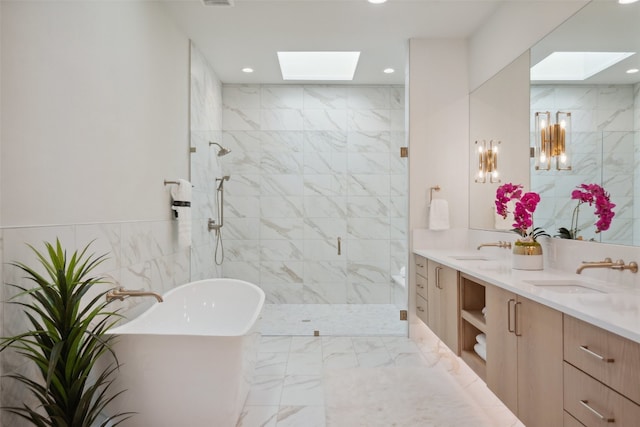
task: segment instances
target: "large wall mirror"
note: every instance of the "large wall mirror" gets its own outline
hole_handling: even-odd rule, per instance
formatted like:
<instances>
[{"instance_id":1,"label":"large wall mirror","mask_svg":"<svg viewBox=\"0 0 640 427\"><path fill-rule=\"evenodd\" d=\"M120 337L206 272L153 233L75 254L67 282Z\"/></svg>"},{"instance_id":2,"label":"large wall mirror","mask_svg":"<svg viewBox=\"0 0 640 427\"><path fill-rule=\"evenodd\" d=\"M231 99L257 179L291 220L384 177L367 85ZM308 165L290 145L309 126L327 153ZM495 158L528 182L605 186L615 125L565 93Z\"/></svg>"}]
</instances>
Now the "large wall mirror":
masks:
<instances>
[{"instance_id":1,"label":"large wall mirror","mask_svg":"<svg viewBox=\"0 0 640 427\"><path fill-rule=\"evenodd\" d=\"M535 112L550 112L553 117L559 111L571 113L571 139L567 143L571 170L535 170L535 160L531 160L531 189L540 193L542 200L534 216L535 225L545 228L551 235L556 235L560 227L570 228L577 225L579 238L610 243L633 245L640 245L640 205L638 157L640 153L638 136L640 129L640 72L630 73L626 71L640 68L640 3L621 5L614 1L590 3L541 41L531 48L531 116L532 146L534 136L533 119ZM616 204L614 217L608 230L596 234L594 208L583 204L574 216L577 200L571 200L571 193L579 184L599 183L610 195L611 201ZM600 60L604 69L588 77L568 74L571 66L546 65L548 56L555 52L604 52L617 53L618 58L606 58L601 53L596 56L571 55L584 62L581 71L586 74L595 72L587 69L587 65L597 66ZM561 72L561 76L552 75L556 70Z\"/></svg>"},{"instance_id":2,"label":"large wall mirror","mask_svg":"<svg viewBox=\"0 0 640 427\"><path fill-rule=\"evenodd\" d=\"M495 193L498 186L505 182L519 183L529 188L529 96L529 53L522 55L470 94L470 192L470 228L499 230L512 229L511 224L495 215Z\"/></svg>"},{"instance_id":3,"label":"large wall mirror","mask_svg":"<svg viewBox=\"0 0 640 427\"><path fill-rule=\"evenodd\" d=\"M640 168L635 167L640 161L640 73L626 73L632 69L640 69L640 3L621 5L613 1L590 3L530 49L530 64L532 68L554 52L625 52L633 54L583 80L543 80L526 72L529 106L526 107L528 136L509 143L522 144L513 158L506 150L507 144L504 139L499 146L499 167L510 164L519 165L529 173L526 179L505 168L500 173L502 182L522 183L533 191L540 193L542 199L534 216L535 226L542 227L552 236L557 235L560 227L570 228L577 201L571 199L571 192L581 184L599 183L610 195L611 201L616 204L615 215L609 230L597 234L594 224L597 220L593 207L581 205L577 219L578 234L582 239L629 245L640 245ZM512 74L518 67L512 68L516 61L471 94L470 116L470 149L472 153L470 187L470 228L494 230L503 226L486 213L493 201L497 184L476 184L473 175L477 170L474 143L477 138L487 138L482 122L486 115L482 110L486 108L476 100L490 96L482 93L497 90L497 98L514 80L523 79ZM536 160L529 156L530 148L536 145L534 113L550 111L553 121L557 111L571 112L570 137L567 141L571 170L556 170L553 163L551 170L536 170ZM492 123L495 130L502 129L520 109L503 114L500 124Z\"/></svg>"}]
</instances>

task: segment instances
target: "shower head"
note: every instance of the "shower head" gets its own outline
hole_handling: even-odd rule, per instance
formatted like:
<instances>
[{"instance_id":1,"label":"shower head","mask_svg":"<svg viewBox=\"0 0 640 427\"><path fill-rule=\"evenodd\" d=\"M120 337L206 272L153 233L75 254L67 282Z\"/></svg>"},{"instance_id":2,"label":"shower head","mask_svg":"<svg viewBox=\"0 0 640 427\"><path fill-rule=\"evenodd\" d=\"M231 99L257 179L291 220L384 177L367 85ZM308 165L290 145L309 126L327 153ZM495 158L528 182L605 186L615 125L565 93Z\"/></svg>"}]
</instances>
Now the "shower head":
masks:
<instances>
[{"instance_id":1,"label":"shower head","mask_svg":"<svg viewBox=\"0 0 640 427\"><path fill-rule=\"evenodd\" d=\"M212 146L210 145L215 145L219 147L219 152L218 150L217 156L221 157L231 152L231 150L226 148L215 142L211 142L210 140L209 145Z\"/></svg>"}]
</instances>

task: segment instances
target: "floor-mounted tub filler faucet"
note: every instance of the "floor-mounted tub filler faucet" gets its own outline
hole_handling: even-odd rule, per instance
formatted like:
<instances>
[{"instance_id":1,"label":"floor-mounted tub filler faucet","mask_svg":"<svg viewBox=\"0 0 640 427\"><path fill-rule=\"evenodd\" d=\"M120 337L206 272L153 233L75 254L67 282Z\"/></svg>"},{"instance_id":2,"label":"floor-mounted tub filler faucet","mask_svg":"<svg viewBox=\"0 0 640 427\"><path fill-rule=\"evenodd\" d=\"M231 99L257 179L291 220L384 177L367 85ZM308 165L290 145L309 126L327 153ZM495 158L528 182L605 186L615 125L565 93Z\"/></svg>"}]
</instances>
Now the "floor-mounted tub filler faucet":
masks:
<instances>
[{"instance_id":1,"label":"floor-mounted tub filler faucet","mask_svg":"<svg viewBox=\"0 0 640 427\"><path fill-rule=\"evenodd\" d=\"M504 241L497 241L499 242L489 243L481 243L477 248L477 250L479 250L483 247L497 247L502 248L511 249L512 245L511 242Z\"/></svg>"},{"instance_id":2,"label":"floor-mounted tub filler faucet","mask_svg":"<svg viewBox=\"0 0 640 427\"><path fill-rule=\"evenodd\" d=\"M111 289L106 295L107 302L110 302L116 299L123 301L126 296L132 297L151 296L155 297L158 302L163 302L162 296L154 292L147 291L131 290L127 290L122 287Z\"/></svg>"},{"instance_id":3,"label":"floor-mounted tub filler faucet","mask_svg":"<svg viewBox=\"0 0 640 427\"><path fill-rule=\"evenodd\" d=\"M633 261L626 265L623 260L619 260L613 263L612 259L608 257L601 261L589 262L583 261L581 265L577 268L576 273L579 274L585 269L594 268L607 268L619 270L629 270L634 273L638 273L638 264Z\"/></svg>"}]
</instances>

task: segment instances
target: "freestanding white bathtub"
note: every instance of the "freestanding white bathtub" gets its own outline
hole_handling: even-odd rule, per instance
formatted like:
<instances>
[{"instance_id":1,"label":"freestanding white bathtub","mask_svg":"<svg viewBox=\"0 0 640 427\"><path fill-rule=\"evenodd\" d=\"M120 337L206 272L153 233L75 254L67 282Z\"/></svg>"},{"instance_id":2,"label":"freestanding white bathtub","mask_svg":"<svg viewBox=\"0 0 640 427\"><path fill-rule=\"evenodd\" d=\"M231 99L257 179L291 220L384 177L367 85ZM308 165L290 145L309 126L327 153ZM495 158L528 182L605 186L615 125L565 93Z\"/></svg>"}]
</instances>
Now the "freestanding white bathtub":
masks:
<instances>
[{"instance_id":1,"label":"freestanding white bathtub","mask_svg":"<svg viewBox=\"0 0 640 427\"><path fill-rule=\"evenodd\" d=\"M265 296L263 291L251 283L230 279L207 279L186 284L165 293L163 303L157 303L138 317L108 332L119 337L113 347L121 366L111 392L127 390L110 405L108 413L132 411L138 413L121 425L147 427L161 427L188 426L192 427L235 426L247 396L255 364L260 336L258 326Z\"/></svg>"}]
</instances>

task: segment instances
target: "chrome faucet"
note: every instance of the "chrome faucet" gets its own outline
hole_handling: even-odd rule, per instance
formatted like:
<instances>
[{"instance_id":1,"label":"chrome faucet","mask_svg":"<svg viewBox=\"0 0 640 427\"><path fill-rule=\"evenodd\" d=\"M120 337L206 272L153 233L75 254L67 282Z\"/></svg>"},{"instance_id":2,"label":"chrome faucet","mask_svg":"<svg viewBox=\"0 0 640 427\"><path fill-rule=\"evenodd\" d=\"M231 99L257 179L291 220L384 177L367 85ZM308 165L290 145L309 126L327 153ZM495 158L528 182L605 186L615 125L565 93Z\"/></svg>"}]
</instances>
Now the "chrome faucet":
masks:
<instances>
[{"instance_id":1,"label":"chrome faucet","mask_svg":"<svg viewBox=\"0 0 640 427\"><path fill-rule=\"evenodd\" d=\"M511 242L504 241L497 241L499 242L491 243L481 243L477 248L477 250L479 250L483 247L497 247L502 248L511 249L512 245Z\"/></svg>"},{"instance_id":2,"label":"chrome faucet","mask_svg":"<svg viewBox=\"0 0 640 427\"><path fill-rule=\"evenodd\" d=\"M638 273L638 264L632 261L628 265L622 260L618 260L613 263L612 259L607 257L602 261L589 262L583 261L581 265L577 268L576 273L579 274L585 269L590 268L607 268L619 270L629 270L634 273Z\"/></svg>"},{"instance_id":3,"label":"chrome faucet","mask_svg":"<svg viewBox=\"0 0 640 427\"><path fill-rule=\"evenodd\" d=\"M107 302L110 302L116 299L123 301L125 296L135 297L144 296L151 296L155 297L158 302L163 302L162 296L154 292L134 290L127 290L123 287L119 287L110 290L106 295Z\"/></svg>"}]
</instances>

